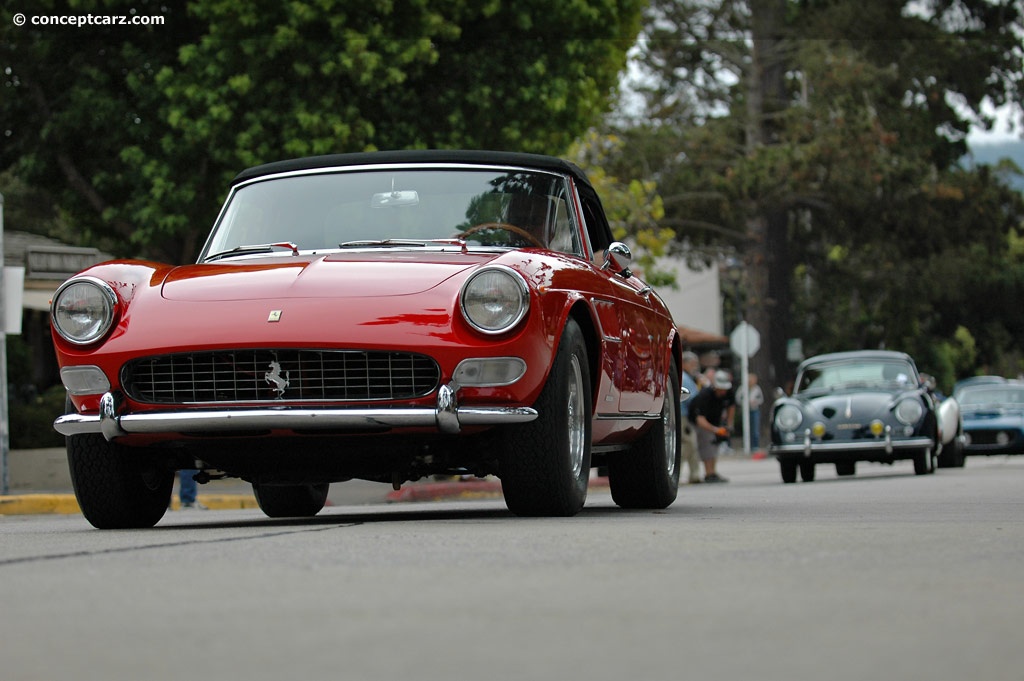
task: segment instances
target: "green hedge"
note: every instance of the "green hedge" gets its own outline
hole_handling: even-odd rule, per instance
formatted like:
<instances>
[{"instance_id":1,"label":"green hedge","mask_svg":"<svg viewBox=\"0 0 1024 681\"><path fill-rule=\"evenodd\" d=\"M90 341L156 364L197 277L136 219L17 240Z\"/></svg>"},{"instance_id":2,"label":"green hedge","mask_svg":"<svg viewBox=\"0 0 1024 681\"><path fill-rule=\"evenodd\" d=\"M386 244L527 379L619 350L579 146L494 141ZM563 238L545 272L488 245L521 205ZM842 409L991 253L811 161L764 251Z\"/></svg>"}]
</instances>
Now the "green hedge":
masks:
<instances>
[{"instance_id":1,"label":"green hedge","mask_svg":"<svg viewBox=\"0 0 1024 681\"><path fill-rule=\"evenodd\" d=\"M64 437L54 430L53 423L56 418L64 413L66 392L61 384L49 389L29 403L11 401L9 405L10 445L11 449L28 449L64 446Z\"/></svg>"}]
</instances>

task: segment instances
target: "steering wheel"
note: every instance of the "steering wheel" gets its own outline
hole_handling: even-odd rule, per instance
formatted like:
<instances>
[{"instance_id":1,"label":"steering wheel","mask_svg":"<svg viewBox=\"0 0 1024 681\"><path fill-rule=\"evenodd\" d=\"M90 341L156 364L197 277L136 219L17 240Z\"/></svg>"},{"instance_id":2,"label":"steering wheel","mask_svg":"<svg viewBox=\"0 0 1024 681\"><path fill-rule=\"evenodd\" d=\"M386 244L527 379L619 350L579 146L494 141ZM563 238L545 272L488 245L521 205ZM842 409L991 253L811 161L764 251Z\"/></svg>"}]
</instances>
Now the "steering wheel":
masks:
<instances>
[{"instance_id":1,"label":"steering wheel","mask_svg":"<svg viewBox=\"0 0 1024 681\"><path fill-rule=\"evenodd\" d=\"M471 227L457 236L463 238L487 229L498 229L515 234L524 238L533 245L539 248L547 248L536 237L525 229L512 224L492 222L485 222Z\"/></svg>"}]
</instances>

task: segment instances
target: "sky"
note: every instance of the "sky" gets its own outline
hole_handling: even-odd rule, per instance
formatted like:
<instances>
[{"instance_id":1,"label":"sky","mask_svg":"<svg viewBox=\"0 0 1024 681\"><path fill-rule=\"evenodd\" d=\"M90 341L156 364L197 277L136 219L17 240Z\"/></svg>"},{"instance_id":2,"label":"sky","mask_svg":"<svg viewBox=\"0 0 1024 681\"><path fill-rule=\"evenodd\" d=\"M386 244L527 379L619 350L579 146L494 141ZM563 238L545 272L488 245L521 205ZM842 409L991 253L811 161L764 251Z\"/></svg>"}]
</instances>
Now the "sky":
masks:
<instances>
[{"instance_id":1,"label":"sky","mask_svg":"<svg viewBox=\"0 0 1024 681\"><path fill-rule=\"evenodd\" d=\"M1024 141L1024 130L1019 129L1015 132L1010 131L1011 110L1007 107L1003 107L995 112L997 120L993 130L985 132L974 128L967 138L969 146L1004 144L1004 143ZM993 111L992 106L984 105L988 113Z\"/></svg>"}]
</instances>

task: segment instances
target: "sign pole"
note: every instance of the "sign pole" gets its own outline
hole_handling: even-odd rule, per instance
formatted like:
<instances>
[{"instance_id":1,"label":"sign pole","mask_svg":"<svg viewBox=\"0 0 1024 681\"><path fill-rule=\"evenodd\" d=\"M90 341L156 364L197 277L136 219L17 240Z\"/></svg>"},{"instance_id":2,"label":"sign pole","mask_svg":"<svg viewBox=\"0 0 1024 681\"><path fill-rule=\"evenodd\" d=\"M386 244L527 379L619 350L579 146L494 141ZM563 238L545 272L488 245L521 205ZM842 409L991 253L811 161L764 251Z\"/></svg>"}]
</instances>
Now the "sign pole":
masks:
<instances>
[{"instance_id":1,"label":"sign pole","mask_svg":"<svg viewBox=\"0 0 1024 681\"><path fill-rule=\"evenodd\" d=\"M6 352L6 312L5 308L6 286L3 263L4 246L3 235L3 195L0 193L0 495L7 495L9 491L9 447L10 443L9 430L7 353Z\"/></svg>"},{"instance_id":2,"label":"sign pole","mask_svg":"<svg viewBox=\"0 0 1024 681\"><path fill-rule=\"evenodd\" d=\"M730 335L730 349L741 356L741 383L737 390L742 389L741 410L742 408L743 441L744 453L750 456L750 433L751 423L749 406L750 402L749 387L749 358L760 349L760 335L757 330L745 321L741 321Z\"/></svg>"},{"instance_id":3,"label":"sign pole","mask_svg":"<svg viewBox=\"0 0 1024 681\"><path fill-rule=\"evenodd\" d=\"M750 411L749 407L750 399L749 376L749 333L742 333L741 371L741 386L743 391L742 410L743 442L743 448L744 454L748 456L751 454L750 421Z\"/></svg>"}]
</instances>

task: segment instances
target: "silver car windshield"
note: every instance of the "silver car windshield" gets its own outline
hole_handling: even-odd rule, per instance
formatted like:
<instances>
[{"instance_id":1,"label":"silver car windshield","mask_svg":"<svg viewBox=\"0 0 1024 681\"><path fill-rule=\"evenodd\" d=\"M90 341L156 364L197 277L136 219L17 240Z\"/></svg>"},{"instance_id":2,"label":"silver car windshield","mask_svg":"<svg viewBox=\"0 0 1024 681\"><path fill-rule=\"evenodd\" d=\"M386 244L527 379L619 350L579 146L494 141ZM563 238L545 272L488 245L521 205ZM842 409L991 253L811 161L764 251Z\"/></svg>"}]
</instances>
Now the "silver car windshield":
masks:
<instances>
[{"instance_id":1,"label":"silver car windshield","mask_svg":"<svg viewBox=\"0 0 1024 681\"><path fill-rule=\"evenodd\" d=\"M919 380L915 370L911 364L900 360L864 360L866 361L828 363L806 367L799 377L797 387L798 392L828 391L849 388L880 388L889 390L916 388Z\"/></svg>"},{"instance_id":2,"label":"silver car windshield","mask_svg":"<svg viewBox=\"0 0 1024 681\"><path fill-rule=\"evenodd\" d=\"M572 216L567 181L559 175L525 170L444 168L338 170L267 178L239 187L230 197L199 260L281 254L265 246L289 242L303 252L358 248L415 248L464 242L471 248L541 248L581 255L579 231Z\"/></svg>"},{"instance_id":3,"label":"silver car windshield","mask_svg":"<svg viewBox=\"0 0 1024 681\"><path fill-rule=\"evenodd\" d=\"M1024 406L1024 387L1016 385L1012 386L986 386L964 390L959 397L959 401L964 408L994 407L1019 409Z\"/></svg>"}]
</instances>

